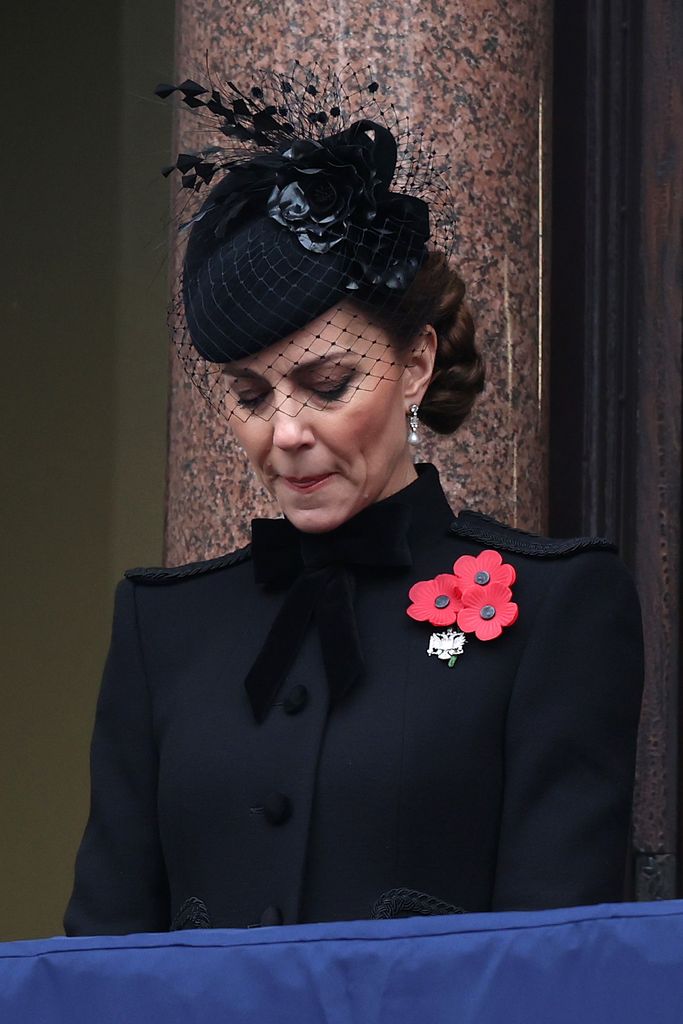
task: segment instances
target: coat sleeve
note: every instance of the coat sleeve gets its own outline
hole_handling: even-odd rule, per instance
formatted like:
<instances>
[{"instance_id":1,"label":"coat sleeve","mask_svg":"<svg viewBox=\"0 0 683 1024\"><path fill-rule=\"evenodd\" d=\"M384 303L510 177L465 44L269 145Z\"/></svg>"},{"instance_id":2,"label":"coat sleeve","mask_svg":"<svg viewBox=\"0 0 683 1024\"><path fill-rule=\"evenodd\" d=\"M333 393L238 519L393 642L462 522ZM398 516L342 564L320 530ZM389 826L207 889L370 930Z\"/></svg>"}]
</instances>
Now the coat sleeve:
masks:
<instances>
[{"instance_id":1,"label":"coat sleeve","mask_svg":"<svg viewBox=\"0 0 683 1024\"><path fill-rule=\"evenodd\" d=\"M136 616L134 584L125 579L117 586L111 643L98 699L91 749L91 800L89 817L76 860L74 888L63 920L66 935L117 934L168 930L168 890L158 831L156 810L157 758L152 729L151 704L143 664Z\"/></svg>"},{"instance_id":2,"label":"coat sleeve","mask_svg":"<svg viewBox=\"0 0 683 1024\"><path fill-rule=\"evenodd\" d=\"M643 644L640 605L634 582L624 563L610 551L588 551L554 563L557 574L544 600L518 668L509 706L506 726L504 793L493 902L493 910L532 909L621 901L631 816L637 733L643 682Z\"/></svg>"}]
</instances>

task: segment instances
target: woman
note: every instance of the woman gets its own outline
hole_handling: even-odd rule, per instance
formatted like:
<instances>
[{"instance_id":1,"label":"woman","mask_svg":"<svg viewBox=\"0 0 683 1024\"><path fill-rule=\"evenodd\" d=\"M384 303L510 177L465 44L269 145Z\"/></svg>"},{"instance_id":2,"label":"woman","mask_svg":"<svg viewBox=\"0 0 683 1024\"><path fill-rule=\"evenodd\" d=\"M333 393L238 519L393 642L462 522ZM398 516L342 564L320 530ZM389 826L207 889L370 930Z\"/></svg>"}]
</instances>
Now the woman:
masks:
<instances>
[{"instance_id":1,"label":"woman","mask_svg":"<svg viewBox=\"0 0 683 1024\"><path fill-rule=\"evenodd\" d=\"M329 128L336 106L315 95L314 118L291 118L292 93L276 78L281 104L272 103L264 86L228 96L187 81L178 87L188 101L219 118L225 133L247 148L239 161L210 149L177 160L187 188L224 172L191 223L182 276L181 345L191 376L228 418L260 479L278 501L285 518L254 521L250 547L210 561L169 569L131 570L117 590L112 642L99 699L92 751L92 803L64 925L68 934L134 932L193 926L240 927L416 913L535 908L620 900L623 886L642 675L640 607L632 578L609 542L601 538L549 539L519 531L469 509L453 516L432 466L413 466L410 446L422 422L445 434L460 426L484 382L461 280L449 264L435 192L417 188L389 126L366 116Z\"/></svg>"}]
</instances>

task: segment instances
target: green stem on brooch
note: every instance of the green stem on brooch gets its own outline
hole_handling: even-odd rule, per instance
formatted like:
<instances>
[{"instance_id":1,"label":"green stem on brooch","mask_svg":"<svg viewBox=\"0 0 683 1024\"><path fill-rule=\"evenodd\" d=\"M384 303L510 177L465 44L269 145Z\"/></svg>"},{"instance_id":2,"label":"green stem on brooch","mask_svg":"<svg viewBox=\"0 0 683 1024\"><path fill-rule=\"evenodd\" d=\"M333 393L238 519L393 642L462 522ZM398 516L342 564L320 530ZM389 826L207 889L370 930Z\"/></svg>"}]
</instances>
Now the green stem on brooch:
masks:
<instances>
[{"instance_id":1,"label":"green stem on brooch","mask_svg":"<svg viewBox=\"0 0 683 1024\"><path fill-rule=\"evenodd\" d=\"M454 656L451 656L448 662L448 667L450 668L454 667L455 664L457 659L457 655L452 655Z\"/></svg>"}]
</instances>

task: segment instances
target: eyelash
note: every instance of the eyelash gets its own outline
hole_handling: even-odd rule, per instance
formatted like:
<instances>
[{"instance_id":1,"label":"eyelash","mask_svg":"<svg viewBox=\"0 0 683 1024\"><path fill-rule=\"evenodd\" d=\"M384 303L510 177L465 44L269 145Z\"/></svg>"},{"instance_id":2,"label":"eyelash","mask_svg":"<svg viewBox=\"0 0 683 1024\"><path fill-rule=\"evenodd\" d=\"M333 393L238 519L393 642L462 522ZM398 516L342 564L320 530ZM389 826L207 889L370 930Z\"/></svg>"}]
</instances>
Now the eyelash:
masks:
<instances>
[{"instance_id":1,"label":"eyelash","mask_svg":"<svg viewBox=\"0 0 683 1024\"><path fill-rule=\"evenodd\" d=\"M332 388L324 389L319 389L311 388L314 394L326 400L333 401L341 398L348 389L352 376L351 375ZM238 405L250 409L254 409L266 399L267 391L261 394L253 397L237 396Z\"/></svg>"},{"instance_id":2,"label":"eyelash","mask_svg":"<svg viewBox=\"0 0 683 1024\"><path fill-rule=\"evenodd\" d=\"M266 395L261 395L250 398L237 395L237 401L240 406L250 409L254 409L262 402Z\"/></svg>"},{"instance_id":3,"label":"eyelash","mask_svg":"<svg viewBox=\"0 0 683 1024\"><path fill-rule=\"evenodd\" d=\"M335 400L341 397L348 389L351 379L351 375L333 387L325 389L312 389L318 396L331 400Z\"/></svg>"}]
</instances>

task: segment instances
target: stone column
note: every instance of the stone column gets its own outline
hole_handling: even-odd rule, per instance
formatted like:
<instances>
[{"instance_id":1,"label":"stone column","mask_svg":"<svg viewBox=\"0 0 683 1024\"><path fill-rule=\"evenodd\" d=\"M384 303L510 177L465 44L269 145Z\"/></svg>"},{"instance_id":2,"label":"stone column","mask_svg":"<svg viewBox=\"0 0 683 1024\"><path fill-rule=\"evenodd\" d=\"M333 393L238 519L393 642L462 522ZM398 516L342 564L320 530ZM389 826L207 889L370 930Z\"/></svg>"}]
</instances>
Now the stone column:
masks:
<instances>
[{"instance_id":1,"label":"stone column","mask_svg":"<svg viewBox=\"0 0 683 1024\"><path fill-rule=\"evenodd\" d=\"M488 362L488 383L470 418L453 437L423 439L419 456L438 465L454 510L470 506L525 529L545 529L547 424L544 367L544 296L543 209L547 195L545 165L546 89L552 5L545 0L435 0L389 4L372 0L343 0L322 10L310 0L265 0L246 6L233 0L179 0L177 77L197 77L207 51L228 77L232 68L253 65L284 67L296 56L305 65L317 60L340 69L350 60L357 69L370 65L373 74L390 92L400 112L435 135L436 150L451 155L443 168L458 199L460 248L457 261L468 284L478 326L478 341ZM252 515L274 515L275 509L231 439L229 426L191 388L178 361L174 359L170 416L166 557L169 564L210 557L245 543ZM178 135L181 146L186 122L184 118Z\"/></svg>"}]
</instances>

